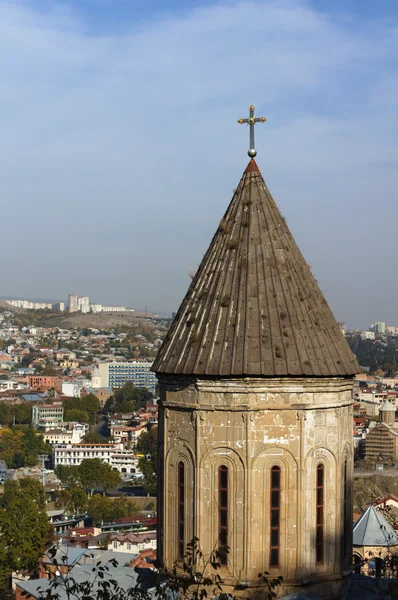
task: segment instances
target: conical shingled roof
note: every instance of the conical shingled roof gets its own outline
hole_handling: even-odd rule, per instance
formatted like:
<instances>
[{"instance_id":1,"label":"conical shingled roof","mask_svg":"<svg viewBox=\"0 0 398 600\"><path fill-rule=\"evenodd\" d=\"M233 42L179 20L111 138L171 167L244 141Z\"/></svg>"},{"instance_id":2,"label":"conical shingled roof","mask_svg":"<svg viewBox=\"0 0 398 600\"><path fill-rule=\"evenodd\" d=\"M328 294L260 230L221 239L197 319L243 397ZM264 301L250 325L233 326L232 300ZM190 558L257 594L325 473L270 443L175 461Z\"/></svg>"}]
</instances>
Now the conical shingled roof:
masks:
<instances>
[{"instance_id":1,"label":"conical shingled roof","mask_svg":"<svg viewBox=\"0 0 398 600\"><path fill-rule=\"evenodd\" d=\"M182 303L152 367L157 373L205 376L350 376L359 372L359 367L328 306L307 264L299 250L260 173L255 161L251 159L245 172Z\"/></svg>"}]
</instances>

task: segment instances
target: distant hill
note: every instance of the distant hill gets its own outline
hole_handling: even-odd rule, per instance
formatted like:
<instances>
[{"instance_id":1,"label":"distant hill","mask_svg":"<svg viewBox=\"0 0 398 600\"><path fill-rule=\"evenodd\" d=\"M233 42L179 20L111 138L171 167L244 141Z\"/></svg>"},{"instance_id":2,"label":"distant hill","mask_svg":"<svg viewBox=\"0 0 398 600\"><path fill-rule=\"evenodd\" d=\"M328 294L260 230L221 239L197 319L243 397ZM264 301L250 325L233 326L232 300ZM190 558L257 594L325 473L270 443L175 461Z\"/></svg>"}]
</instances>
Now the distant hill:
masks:
<instances>
[{"instance_id":1,"label":"distant hill","mask_svg":"<svg viewBox=\"0 0 398 600\"><path fill-rule=\"evenodd\" d=\"M106 329L117 328L126 329L134 327L140 327L144 324L151 325L157 317L153 314L135 311L136 312L92 313L88 314L63 312L54 312L42 310L29 310L13 307L3 300L0 300L0 312L9 311L17 316L17 323L20 325L28 325L30 324L45 327L56 327L68 329L72 328L80 329L89 328Z\"/></svg>"}]
</instances>

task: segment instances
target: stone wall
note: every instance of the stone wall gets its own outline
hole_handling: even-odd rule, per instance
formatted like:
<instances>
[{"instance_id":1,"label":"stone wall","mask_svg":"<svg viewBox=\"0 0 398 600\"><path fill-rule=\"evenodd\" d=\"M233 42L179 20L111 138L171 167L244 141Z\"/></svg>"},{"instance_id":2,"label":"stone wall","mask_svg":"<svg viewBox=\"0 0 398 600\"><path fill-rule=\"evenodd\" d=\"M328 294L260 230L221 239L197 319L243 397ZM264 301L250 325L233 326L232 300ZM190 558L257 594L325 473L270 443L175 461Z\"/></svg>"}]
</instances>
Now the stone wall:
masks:
<instances>
[{"instance_id":1,"label":"stone wall","mask_svg":"<svg viewBox=\"0 0 398 600\"><path fill-rule=\"evenodd\" d=\"M341 578L345 567L351 563L352 525L352 466L353 462L351 380L342 378L318 379L259 379L213 380L160 377L161 391L159 428L160 455L159 516L159 553L167 566L171 567L177 559L178 538L177 531L177 464L182 461L185 467L185 541L198 536L205 556L218 547L218 467L227 465L229 475L228 566L223 569L223 577L232 584L241 581L256 582L259 573L267 569L273 576L282 575L288 585L301 586L303 580L325 581ZM280 466L281 473L280 559L278 568L270 568L270 474L272 466ZM325 556L322 564L317 565L315 555L316 506L316 468L323 463L325 471Z\"/></svg>"}]
</instances>

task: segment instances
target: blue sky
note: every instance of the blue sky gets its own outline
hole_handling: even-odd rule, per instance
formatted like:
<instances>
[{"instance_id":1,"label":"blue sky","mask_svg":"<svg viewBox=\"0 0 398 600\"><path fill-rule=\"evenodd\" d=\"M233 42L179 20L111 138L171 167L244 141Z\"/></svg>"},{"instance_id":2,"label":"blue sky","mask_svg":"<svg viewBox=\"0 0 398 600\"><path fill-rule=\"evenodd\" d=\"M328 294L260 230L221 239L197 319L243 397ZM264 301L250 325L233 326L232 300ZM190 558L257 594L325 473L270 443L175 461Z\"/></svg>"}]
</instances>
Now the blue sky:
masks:
<instances>
[{"instance_id":1,"label":"blue sky","mask_svg":"<svg viewBox=\"0 0 398 600\"><path fill-rule=\"evenodd\" d=\"M1 227L3 252L2 289L6 296L64 298L70 292L91 296L94 301L168 311L176 310L190 281L188 274L200 261L246 165L247 131L235 123L252 102L268 122L257 129L258 162L264 177L338 319L360 327L375 319L398 325L395 270L397 209L398 2L273 0L215 2L179 0L105 0L0 2L0 96L2 111L2 134L0 140Z\"/></svg>"}]
</instances>

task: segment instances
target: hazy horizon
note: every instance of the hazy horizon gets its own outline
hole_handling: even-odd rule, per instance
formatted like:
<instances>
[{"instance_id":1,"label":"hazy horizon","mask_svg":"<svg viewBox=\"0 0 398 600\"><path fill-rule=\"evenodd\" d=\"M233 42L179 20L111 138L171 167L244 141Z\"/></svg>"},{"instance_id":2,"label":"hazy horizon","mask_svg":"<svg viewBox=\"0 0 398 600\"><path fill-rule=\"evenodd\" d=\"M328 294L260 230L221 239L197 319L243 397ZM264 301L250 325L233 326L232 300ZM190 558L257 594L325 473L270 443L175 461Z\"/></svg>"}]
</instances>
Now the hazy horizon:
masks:
<instances>
[{"instance_id":1,"label":"hazy horizon","mask_svg":"<svg viewBox=\"0 0 398 600\"><path fill-rule=\"evenodd\" d=\"M337 0L331 4L316 0L211 1L207 0L40 0L0 3L0 54L3 116L1 146L2 293L11 298L66 298L70 292L88 296L97 302L147 308L149 312L176 312L190 282L189 272L199 264L247 164L248 130L235 122L246 115L251 102L268 121L256 128L257 161L265 180L336 317L354 329L379 320L398 326L395 298L398 292L392 261L397 252L397 152L397 95L398 5L390 0L380 3L364 0Z\"/></svg>"}]
</instances>

